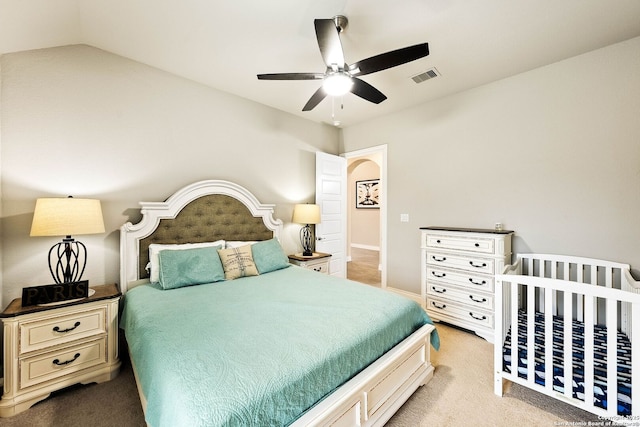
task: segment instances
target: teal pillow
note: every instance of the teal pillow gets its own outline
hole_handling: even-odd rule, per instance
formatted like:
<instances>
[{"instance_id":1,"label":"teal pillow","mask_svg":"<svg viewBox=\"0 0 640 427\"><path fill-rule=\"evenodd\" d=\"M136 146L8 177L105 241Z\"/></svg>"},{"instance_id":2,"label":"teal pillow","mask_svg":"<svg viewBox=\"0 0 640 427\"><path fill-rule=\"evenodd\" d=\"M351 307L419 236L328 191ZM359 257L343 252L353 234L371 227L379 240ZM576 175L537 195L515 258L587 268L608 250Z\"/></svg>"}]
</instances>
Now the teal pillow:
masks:
<instances>
[{"instance_id":1,"label":"teal pillow","mask_svg":"<svg viewBox=\"0 0 640 427\"><path fill-rule=\"evenodd\" d=\"M277 239L275 238L269 240L257 242L251 246L252 253L254 262L260 274L262 274L289 267L289 261Z\"/></svg>"},{"instance_id":2,"label":"teal pillow","mask_svg":"<svg viewBox=\"0 0 640 427\"><path fill-rule=\"evenodd\" d=\"M217 282L225 279L223 267L217 252L222 246L212 246L180 250L161 250L159 253L159 283L164 290L173 289L193 285Z\"/></svg>"}]
</instances>

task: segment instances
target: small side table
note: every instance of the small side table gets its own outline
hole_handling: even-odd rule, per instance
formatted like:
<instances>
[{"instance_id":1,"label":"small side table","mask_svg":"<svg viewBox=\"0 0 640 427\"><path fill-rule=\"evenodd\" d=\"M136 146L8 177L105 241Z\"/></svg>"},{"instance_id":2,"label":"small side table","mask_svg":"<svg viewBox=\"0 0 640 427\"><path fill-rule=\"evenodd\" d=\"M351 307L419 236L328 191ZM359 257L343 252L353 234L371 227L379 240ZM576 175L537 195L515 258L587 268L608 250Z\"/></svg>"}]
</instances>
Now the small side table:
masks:
<instances>
[{"instance_id":1,"label":"small side table","mask_svg":"<svg viewBox=\"0 0 640 427\"><path fill-rule=\"evenodd\" d=\"M288 257L290 263L305 268L328 275L329 273L329 263L331 254L315 252L310 256L303 256L301 253L289 255Z\"/></svg>"},{"instance_id":2,"label":"small side table","mask_svg":"<svg viewBox=\"0 0 640 427\"><path fill-rule=\"evenodd\" d=\"M121 363L118 356L118 306L121 293L116 284L91 287L95 292L89 297L56 305L22 307L20 298L14 299L0 315L4 330L4 390L0 405L0 417L9 417L24 411L37 402L46 398L51 392L78 383L104 382L114 378L118 374Z\"/></svg>"}]
</instances>

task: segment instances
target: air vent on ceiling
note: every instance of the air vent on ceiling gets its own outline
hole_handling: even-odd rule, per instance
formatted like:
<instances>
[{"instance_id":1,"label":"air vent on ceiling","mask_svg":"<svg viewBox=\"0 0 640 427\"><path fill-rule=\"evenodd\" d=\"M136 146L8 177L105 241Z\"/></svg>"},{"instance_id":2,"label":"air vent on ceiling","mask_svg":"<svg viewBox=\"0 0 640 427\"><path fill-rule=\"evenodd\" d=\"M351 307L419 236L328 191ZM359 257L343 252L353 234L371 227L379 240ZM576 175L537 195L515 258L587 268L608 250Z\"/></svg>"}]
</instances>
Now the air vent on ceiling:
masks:
<instances>
[{"instance_id":1,"label":"air vent on ceiling","mask_svg":"<svg viewBox=\"0 0 640 427\"><path fill-rule=\"evenodd\" d=\"M416 83L420 83L425 81L436 77L440 75L436 68L435 67L416 75L412 76L413 81Z\"/></svg>"}]
</instances>

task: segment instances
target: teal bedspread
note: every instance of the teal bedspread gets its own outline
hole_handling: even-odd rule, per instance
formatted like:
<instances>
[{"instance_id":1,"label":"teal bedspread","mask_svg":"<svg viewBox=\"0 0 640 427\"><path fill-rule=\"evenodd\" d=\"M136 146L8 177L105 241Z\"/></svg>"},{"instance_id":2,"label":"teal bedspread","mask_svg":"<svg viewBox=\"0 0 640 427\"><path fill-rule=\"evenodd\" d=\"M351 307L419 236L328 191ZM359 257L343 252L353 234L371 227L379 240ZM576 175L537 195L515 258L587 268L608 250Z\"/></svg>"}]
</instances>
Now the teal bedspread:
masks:
<instances>
[{"instance_id":1,"label":"teal bedspread","mask_svg":"<svg viewBox=\"0 0 640 427\"><path fill-rule=\"evenodd\" d=\"M371 287L292 266L288 268L258 276L163 291L152 285L137 286L125 295L121 323L147 404L146 421L152 427L207 426L282 426L290 424L305 411L424 324L432 322L418 304L403 297ZM438 348L438 336L434 331L431 344Z\"/></svg>"}]
</instances>

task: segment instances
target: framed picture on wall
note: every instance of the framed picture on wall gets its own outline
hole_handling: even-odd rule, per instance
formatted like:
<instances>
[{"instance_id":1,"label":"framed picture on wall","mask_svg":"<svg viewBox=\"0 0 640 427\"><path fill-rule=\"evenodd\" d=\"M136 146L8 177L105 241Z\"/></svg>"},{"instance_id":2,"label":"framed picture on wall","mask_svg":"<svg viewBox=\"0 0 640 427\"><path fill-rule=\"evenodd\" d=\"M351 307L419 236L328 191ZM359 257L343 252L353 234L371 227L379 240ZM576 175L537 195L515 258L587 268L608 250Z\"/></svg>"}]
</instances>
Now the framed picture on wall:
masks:
<instances>
[{"instance_id":1,"label":"framed picture on wall","mask_svg":"<svg viewBox=\"0 0 640 427\"><path fill-rule=\"evenodd\" d=\"M379 179L370 179L366 180L356 181L356 208L361 209L380 209L379 188Z\"/></svg>"}]
</instances>

